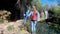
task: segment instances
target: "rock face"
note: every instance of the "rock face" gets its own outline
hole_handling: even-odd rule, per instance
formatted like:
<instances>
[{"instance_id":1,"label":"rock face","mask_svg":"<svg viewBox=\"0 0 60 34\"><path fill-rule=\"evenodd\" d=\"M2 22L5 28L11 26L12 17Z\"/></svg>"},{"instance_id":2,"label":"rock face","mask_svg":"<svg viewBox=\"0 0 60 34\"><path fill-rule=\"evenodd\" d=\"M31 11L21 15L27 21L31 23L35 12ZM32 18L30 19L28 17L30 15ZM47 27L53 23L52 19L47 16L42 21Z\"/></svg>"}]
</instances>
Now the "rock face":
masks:
<instances>
[{"instance_id":1,"label":"rock face","mask_svg":"<svg viewBox=\"0 0 60 34\"><path fill-rule=\"evenodd\" d=\"M6 23L0 24L0 34L30 34L26 29L23 24L23 20L18 20L15 22L11 22L4 24ZM9 31L7 27L9 27L10 30ZM12 28L13 26L13 30Z\"/></svg>"}]
</instances>

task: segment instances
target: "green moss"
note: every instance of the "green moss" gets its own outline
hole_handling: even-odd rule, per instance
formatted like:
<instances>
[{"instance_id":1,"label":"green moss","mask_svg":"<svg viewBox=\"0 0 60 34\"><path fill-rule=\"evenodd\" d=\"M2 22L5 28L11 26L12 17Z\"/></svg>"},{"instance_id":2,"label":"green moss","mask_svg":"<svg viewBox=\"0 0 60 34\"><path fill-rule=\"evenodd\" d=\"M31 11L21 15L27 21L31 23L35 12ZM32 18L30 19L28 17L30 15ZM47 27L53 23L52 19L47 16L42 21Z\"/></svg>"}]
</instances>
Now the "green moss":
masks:
<instances>
[{"instance_id":1,"label":"green moss","mask_svg":"<svg viewBox=\"0 0 60 34\"><path fill-rule=\"evenodd\" d=\"M4 20L2 19L0 19L0 23L3 23Z\"/></svg>"},{"instance_id":2,"label":"green moss","mask_svg":"<svg viewBox=\"0 0 60 34\"><path fill-rule=\"evenodd\" d=\"M14 26L13 25L10 25L6 28L10 31L11 30L14 30Z\"/></svg>"}]
</instances>

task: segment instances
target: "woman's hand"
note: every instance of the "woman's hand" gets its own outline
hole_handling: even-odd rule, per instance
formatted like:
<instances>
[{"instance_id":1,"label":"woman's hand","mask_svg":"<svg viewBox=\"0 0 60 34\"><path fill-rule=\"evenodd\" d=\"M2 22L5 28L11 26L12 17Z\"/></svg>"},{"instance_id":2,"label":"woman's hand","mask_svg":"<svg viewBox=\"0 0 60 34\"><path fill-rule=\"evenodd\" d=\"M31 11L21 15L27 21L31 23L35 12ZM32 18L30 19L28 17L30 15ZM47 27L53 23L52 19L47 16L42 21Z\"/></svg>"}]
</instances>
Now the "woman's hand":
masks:
<instances>
[{"instance_id":1,"label":"woman's hand","mask_svg":"<svg viewBox=\"0 0 60 34\"><path fill-rule=\"evenodd\" d=\"M24 15L25 17L25 14Z\"/></svg>"}]
</instances>

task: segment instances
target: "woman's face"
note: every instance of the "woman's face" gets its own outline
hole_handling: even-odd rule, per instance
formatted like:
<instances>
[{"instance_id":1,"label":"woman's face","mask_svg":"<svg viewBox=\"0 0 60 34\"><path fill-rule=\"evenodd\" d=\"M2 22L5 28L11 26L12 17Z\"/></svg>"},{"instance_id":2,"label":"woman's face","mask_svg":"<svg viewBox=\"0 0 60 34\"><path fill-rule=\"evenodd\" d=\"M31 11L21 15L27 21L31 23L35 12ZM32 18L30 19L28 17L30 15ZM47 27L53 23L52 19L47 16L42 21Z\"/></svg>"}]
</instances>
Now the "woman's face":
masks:
<instances>
[{"instance_id":1,"label":"woman's face","mask_svg":"<svg viewBox=\"0 0 60 34\"><path fill-rule=\"evenodd\" d=\"M33 10L36 11L36 8L34 6Z\"/></svg>"},{"instance_id":2,"label":"woman's face","mask_svg":"<svg viewBox=\"0 0 60 34\"><path fill-rule=\"evenodd\" d=\"M34 8L32 8L32 11L35 12L37 10Z\"/></svg>"}]
</instances>

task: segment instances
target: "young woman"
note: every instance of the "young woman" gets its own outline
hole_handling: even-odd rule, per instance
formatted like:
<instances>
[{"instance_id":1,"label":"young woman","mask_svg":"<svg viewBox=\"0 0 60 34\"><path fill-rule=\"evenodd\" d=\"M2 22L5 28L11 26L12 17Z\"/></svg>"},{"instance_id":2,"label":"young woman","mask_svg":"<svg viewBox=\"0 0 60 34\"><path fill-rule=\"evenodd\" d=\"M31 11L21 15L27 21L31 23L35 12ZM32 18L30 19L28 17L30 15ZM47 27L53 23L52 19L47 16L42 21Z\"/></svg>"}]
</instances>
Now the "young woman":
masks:
<instances>
[{"instance_id":1,"label":"young woman","mask_svg":"<svg viewBox=\"0 0 60 34\"><path fill-rule=\"evenodd\" d=\"M31 12L28 16L32 17L31 18L31 29L32 33L31 31L32 34L36 34L36 25L39 20L40 16L39 17L39 13L36 9L34 5Z\"/></svg>"}]
</instances>

